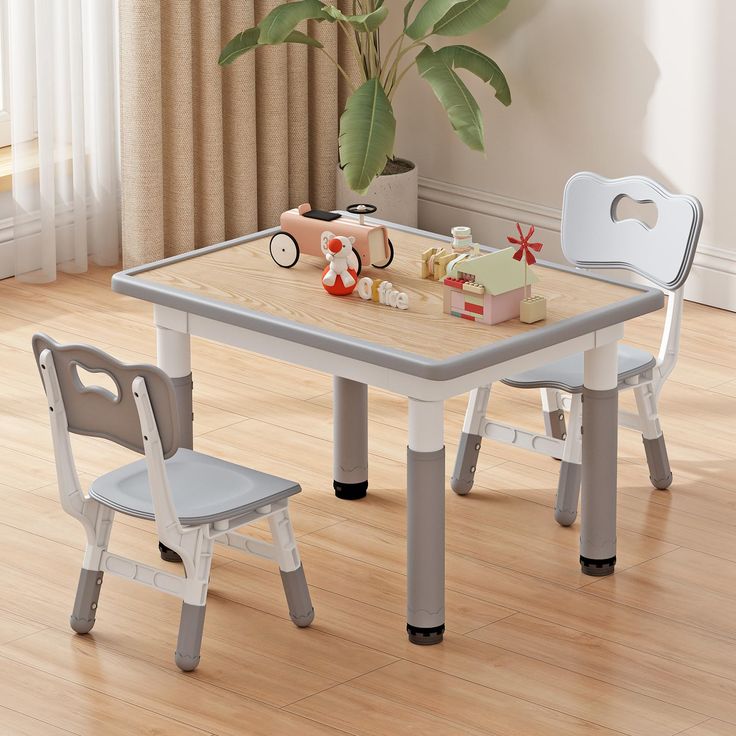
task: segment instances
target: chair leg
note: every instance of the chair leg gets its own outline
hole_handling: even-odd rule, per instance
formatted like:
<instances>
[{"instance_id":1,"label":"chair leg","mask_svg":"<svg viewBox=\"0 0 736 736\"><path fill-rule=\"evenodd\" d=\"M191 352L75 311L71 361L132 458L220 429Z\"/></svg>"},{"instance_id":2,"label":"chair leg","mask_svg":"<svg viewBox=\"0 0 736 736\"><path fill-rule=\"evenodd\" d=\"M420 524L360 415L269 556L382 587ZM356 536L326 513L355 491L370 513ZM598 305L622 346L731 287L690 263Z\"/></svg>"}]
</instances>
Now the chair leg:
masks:
<instances>
[{"instance_id":1,"label":"chair leg","mask_svg":"<svg viewBox=\"0 0 736 736\"><path fill-rule=\"evenodd\" d=\"M567 432L564 411L560 408L559 395L559 391L555 389L550 389L544 388L540 390L542 402L545 431L548 436L558 439L566 440ZM561 458L554 458L558 460Z\"/></svg>"},{"instance_id":2,"label":"chair leg","mask_svg":"<svg viewBox=\"0 0 736 736\"><path fill-rule=\"evenodd\" d=\"M280 512L272 515L268 519L272 535L281 577L290 617L293 623L300 628L309 626L314 618L314 610L304 572L303 566L300 560L295 537L287 508Z\"/></svg>"},{"instance_id":3,"label":"chair leg","mask_svg":"<svg viewBox=\"0 0 736 736\"><path fill-rule=\"evenodd\" d=\"M665 490L671 485L673 478L670 466L664 437L660 425L657 407L657 399L652 384L635 387L634 391L642 429L642 437L652 485L657 489Z\"/></svg>"},{"instance_id":4,"label":"chair leg","mask_svg":"<svg viewBox=\"0 0 736 736\"><path fill-rule=\"evenodd\" d=\"M85 504L84 525L87 536L87 543L82 567L80 572L74 604L70 619L70 626L76 633L83 634L89 633L94 626L104 573L100 569L102 565L102 557L108 546L115 512L110 508L103 506L92 500L86 500Z\"/></svg>"},{"instance_id":5,"label":"chair leg","mask_svg":"<svg viewBox=\"0 0 736 736\"><path fill-rule=\"evenodd\" d=\"M196 605L182 602L180 622L175 658L176 665L183 671L193 671L199 663L202 638L206 609L206 605Z\"/></svg>"},{"instance_id":6,"label":"chair leg","mask_svg":"<svg viewBox=\"0 0 736 736\"><path fill-rule=\"evenodd\" d=\"M581 438L582 408L581 395L573 394L571 403L569 432L566 437L558 482L558 487L554 513L555 519L561 526L569 526L576 520L581 483L581 458L582 443Z\"/></svg>"},{"instance_id":7,"label":"chair leg","mask_svg":"<svg viewBox=\"0 0 736 736\"><path fill-rule=\"evenodd\" d=\"M82 634L88 633L94 627L96 611L98 604L104 573L100 571L81 568L73 610L70 619L71 628L77 633Z\"/></svg>"},{"instance_id":8,"label":"chair leg","mask_svg":"<svg viewBox=\"0 0 736 736\"><path fill-rule=\"evenodd\" d=\"M482 439L481 429L486 416L491 389L491 385L477 388L471 391L453 473L451 477L451 486L454 492L459 495L465 495L469 493L473 486Z\"/></svg>"}]
</instances>

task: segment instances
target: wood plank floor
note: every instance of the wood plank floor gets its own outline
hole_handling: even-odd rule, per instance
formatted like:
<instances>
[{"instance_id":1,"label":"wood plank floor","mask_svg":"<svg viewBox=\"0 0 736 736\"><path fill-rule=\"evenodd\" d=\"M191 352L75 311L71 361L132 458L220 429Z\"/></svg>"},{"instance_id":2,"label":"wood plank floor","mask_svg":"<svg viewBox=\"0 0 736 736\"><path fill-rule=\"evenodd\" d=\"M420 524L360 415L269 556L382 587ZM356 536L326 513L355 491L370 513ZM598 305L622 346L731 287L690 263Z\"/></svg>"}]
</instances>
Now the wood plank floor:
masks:
<instances>
[{"instance_id":1,"label":"wood plank floor","mask_svg":"<svg viewBox=\"0 0 736 736\"><path fill-rule=\"evenodd\" d=\"M552 460L488 443L481 454L475 491L465 499L447 493L447 636L441 647L409 646L404 633L404 469L406 409L405 401L382 391L370 393L370 497L360 502L339 502L331 492L330 378L197 340L193 342L196 448L300 481L304 490L291 507L316 610L314 626L300 631L289 622L277 570L266 562L221 549L214 563L201 665L193 675L181 674L172 663L178 620L178 601L111 577L105 579L95 630L88 636L74 636L67 624L83 547L82 529L59 508L45 402L30 351L30 336L39 329L62 341L89 341L128 361L154 361L155 342L149 306L110 292L111 269L96 268L83 276L64 275L47 287L0 281L0 570L0 734L352 734L362 736L425 734L700 736L736 736L736 365L736 314L686 303L680 363L663 393L661 413L676 482L668 493L650 488L640 436L620 430L619 566L613 578L593 579L581 575L577 566L578 525L564 530L551 516L557 466ZM150 524L118 515L111 548L157 563L156 536ZM491 404L495 417L541 428L537 394L496 387ZM100 441L74 438L83 482L130 459L131 453ZM628 341L655 350L663 315L653 315L628 326ZM464 396L448 401L446 429L449 474L465 407Z\"/></svg>"}]
</instances>

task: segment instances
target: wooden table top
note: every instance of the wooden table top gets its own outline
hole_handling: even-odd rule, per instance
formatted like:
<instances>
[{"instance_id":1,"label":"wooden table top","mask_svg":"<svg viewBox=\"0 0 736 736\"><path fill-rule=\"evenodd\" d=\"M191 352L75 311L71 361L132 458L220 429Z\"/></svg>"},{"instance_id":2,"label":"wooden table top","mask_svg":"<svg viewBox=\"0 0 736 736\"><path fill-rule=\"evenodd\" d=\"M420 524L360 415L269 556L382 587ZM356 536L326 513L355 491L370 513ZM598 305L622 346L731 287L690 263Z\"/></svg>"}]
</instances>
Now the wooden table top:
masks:
<instances>
[{"instance_id":1,"label":"wooden table top","mask_svg":"<svg viewBox=\"0 0 736 736\"><path fill-rule=\"evenodd\" d=\"M521 335L537 332L599 310L621 311L616 307L647 294L639 288L612 283L578 273L539 265L533 267L540 281L533 287L533 294L547 296L547 319L534 324L523 324L517 319L491 326L477 323L444 314L442 310L443 288L442 283L420 278L420 253L439 242L417 233L388 229L397 254L388 269L365 268L360 275L390 280L395 288L409 295L410 307L404 311L358 298L357 291L347 297L330 296L321 286L321 273L327 262L318 257L303 255L292 269L283 269L274 264L269 253L270 235L224 248L210 250L199 255L133 271L129 274L138 282L147 282L195 297L237 307L433 360L441 361ZM651 305L638 313L655 311Z\"/></svg>"}]
</instances>

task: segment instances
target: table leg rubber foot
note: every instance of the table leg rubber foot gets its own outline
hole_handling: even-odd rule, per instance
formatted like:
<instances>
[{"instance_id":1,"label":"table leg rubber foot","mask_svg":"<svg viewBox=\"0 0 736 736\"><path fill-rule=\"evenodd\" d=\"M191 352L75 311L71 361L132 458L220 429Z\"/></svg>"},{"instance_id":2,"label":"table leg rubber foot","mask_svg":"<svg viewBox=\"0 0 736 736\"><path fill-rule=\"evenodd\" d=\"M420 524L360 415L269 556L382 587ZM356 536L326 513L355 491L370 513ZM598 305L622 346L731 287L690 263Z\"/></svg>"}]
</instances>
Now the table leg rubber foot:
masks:
<instances>
[{"instance_id":1,"label":"table leg rubber foot","mask_svg":"<svg viewBox=\"0 0 736 736\"><path fill-rule=\"evenodd\" d=\"M159 542L158 545L161 559L167 562L178 563L182 562L180 555L178 553L164 545L163 543Z\"/></svg>"},{"instance_id":2,"label":"table leg rubber foot","mask_svg":"<svg viewBox=\"0 0 736 736\"><path fill-rule=\"evenodd\" d=\"M345 483L337 481L333 481L333 486L336 497L345 500L357 500L366 497L368 486L368 480L357 483Z\"/></svg>"},{"instance_id":3,"label":"table leg rubber foot","mask_svg":"<svg viewBox=\"0 0 736 736\"><path fill-rule=\"evenodd\" d=\"M412 644L420 645L424 646L437 644L442 642L445 629L445 624L435 627L427 628L417 627L407 624L407 632L409 640Z\"/></svg>"},{"instance_id":4,"label":"table leg rubber foot","mask_svg":"<svg viewBox=\"0 0 736 736\"><path fill-rule=\"evenodd\" d=\"M613 574L615 568L616 560L616 556L605 559L592 559L580 556L580 563L582 572L586 575L600 577Z\"/></svg>"}]
</instances>

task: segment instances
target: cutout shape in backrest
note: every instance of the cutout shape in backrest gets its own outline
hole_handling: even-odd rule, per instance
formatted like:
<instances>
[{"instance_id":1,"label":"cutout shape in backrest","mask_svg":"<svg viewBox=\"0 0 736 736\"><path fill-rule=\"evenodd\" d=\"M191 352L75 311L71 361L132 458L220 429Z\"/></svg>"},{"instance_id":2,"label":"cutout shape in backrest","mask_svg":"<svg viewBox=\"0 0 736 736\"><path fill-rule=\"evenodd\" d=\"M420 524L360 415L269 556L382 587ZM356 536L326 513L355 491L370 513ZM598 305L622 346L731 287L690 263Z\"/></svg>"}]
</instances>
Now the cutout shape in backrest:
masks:
<instances>
[{"instance_id":1,"label":"cutout shape in backrest","mask_svg":"<svg viewBox=\"0 0 736 736\"><path fill-rule=\"evenodd\" d=\"M36 334L31 341L41 375L46 368L40 360L41 353L47 348L52 354L70 432L108 439L141 454L145 452L138 414L131 384L138 375L144 378L159 432L164 458L171 457L179 447L179 429L174 388L170 378L157 367L148 365L125 365L98 349L83 345L60 345L46 335ZM106 374L115 388L115 393L106 387L98 385L95 376ZM92 376L90 381L85 380L87 375Z\"/></svg>"},{"instance_id":2,"label":"cutout shape in backrest","mask_svg":"<svg viewBox=\"0 0 736 736\"><path fill-rule=\"evenodd\" d=\"M89 369L80 362L70 362L70 367L72 374L72 378L78 393L95 392L106 398L112 403L119 403L121 396L121 389L115 377L107 371L99 368L95 369Z\"/></svg>"},{"instance_id":3,"label":"cutout shape in backrest","mask_svg":"<svg viewBox=\"0 0 736 736\"><path fill-rule=\"evenodd\" d=\"M656 226L658 218L658 211L655 203L651 200L635 200L625 194L621 194L614 198L611 208L611 217L614 222L620 222L626 220L631 220L639 223L650 230Z\"/></svg>"},{"instance_id":4,"label":"cutout shape in backrest","mask_svg":"<svg viewBox=\"0 0 736 736\"><path fill-rule=\"evenodd\" d=\"M563 252L568 260L577 266L592 268L623 268L637 272L664 289L673 290L679 288L685 281L690 271L702 224L702 209L697 199L688 195L674 195L652 180L638 176L609 180L587 171L572 176L565 186L561 235ZM625 198L641 203L651 202L657 209L657 222L651 227L636 218L617 218L618 206Z\"/></svg>"}]
</instances>

